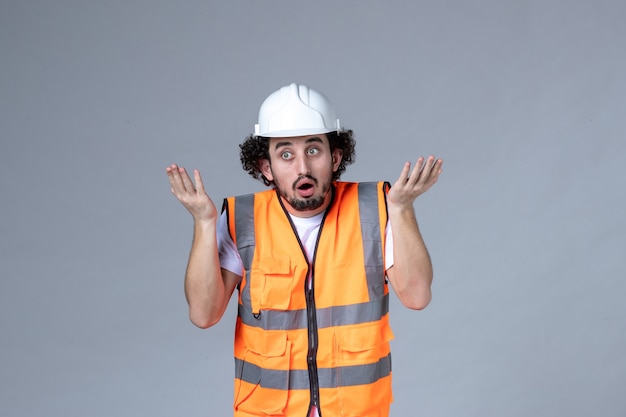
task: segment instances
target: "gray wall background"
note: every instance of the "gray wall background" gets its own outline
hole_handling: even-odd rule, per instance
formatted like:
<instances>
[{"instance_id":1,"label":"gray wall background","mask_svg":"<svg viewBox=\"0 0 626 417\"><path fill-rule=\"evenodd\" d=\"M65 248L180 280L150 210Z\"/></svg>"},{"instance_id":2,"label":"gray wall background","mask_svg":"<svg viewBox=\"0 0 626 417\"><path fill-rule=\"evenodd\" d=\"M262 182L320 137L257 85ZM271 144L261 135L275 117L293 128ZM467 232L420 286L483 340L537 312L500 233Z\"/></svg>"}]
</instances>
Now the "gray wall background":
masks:
<instances>
[{"instance_id":1,"label":"gray wall background","mask_svg":"<svg viewBox=\"0 0 626 417\"><path fill-rule=\"evenodd\" d=\"M344 126L355 129L358 141L357 160L343 178L347 180L395 180L404 161L432 153L445 159L441 181L414 204L435 266L434 301L422 312L407 311L393 297L395 416L624 416L626 379L625 220L626 3L620 0L474 1L319 1L311 3L282 1L1 1L0 8L0 407L1 416L227 416L231 414L234 302L219 325L204 332L188 322L182 284L191 237L191 218L170 193L164 170L173 161L200 170L218 206L224 196L263 189L240 169L237 144L253 129L260 103L270 92L292 81L305 83L330 95Z\"/></svg>"}]
</instances>

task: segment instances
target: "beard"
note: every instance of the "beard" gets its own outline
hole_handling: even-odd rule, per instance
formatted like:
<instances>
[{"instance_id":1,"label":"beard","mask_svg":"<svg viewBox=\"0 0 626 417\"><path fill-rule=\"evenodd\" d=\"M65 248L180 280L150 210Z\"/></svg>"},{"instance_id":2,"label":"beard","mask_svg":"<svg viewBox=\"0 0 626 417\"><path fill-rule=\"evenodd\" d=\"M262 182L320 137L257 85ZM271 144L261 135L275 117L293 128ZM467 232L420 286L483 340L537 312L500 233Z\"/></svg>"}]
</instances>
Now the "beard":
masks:
<instances>
[{"instance_id":1,"label":"beard","mask_svg":"<svg viewBox=\"0 0 626 417\"><path fill-rule=\"evenodd\" d=\"M317 186L318 182L317 179L311 176L304 176L297 179L291 187L293 194L288 193L288 190L279 183L275 181L276 187L280 196L289 203L289 205L297 211L306 211L315 210L319 208L325 203L326 195L330 188L330 182L325 182L322 186L321 193L305 198L299 198L295 195L297 188L297 184L301 179L306 178L311 179Z\"/></svg>"},{"instance_id":2,"label":"beard","mask_svg":"<svg viewBox=\"0 0 626 417\"><path fill-rule=\"evenodd\" d=\"M316 196L306 199L291 198L287 198L287 200L292 207L297 211L305 211L314 210L322 206L325 200L324 196Z\"/></svg>"}]
</instances>

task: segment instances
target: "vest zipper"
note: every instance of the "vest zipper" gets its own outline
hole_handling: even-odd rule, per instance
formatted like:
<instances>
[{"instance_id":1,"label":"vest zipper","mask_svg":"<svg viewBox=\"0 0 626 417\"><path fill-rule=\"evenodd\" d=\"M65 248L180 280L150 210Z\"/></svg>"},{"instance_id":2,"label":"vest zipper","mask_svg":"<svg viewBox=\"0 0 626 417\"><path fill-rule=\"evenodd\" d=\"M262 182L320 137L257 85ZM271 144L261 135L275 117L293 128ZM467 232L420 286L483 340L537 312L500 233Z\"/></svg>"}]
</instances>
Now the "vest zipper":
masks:
<instances>
[{"instance_id":1,"label":"vest zipper","mask_svg":"<svg viewBox=\"0 0 626 417\"><path fill-rule=\"evenodd\" d=\"M307 357L307 365L309 373L310 389L310 402L308 414L310 417L313 407L317 408L319 416L321 417L321 413L319 405L319 385L317 363L316 359L318 343L318 334L314 293L314 288L312 284L313 277L311 272L305 284L307 312L308 339L309 343ZM309 279L311 282L311 286L309 286Z\"/></svg>"},{"instance_id":2,"label":"vest zipper","mask_svg":"<svg viewBox=\"0 0 626 417\"><path fill-rule=\"evenodd\" d=\"M278 199L285 213L299 244L301 250L308 267L304 288L306 298L308 338L307 365L310 385L310 402L306 417L311 417L312 410L316 407L318 416L322 417L322 411L320 407L319 383L317 363L316 359L318 344L318 333L315 302L314 291L314 268L317 249L325 220L329 210L334 201L335 193L334 185L331 189L331 200L327 208L321 221L311 262L309 260L305 248L301 241L296 228L289 214L284 205L280 194Z\"/></svg>"}]
</instances>

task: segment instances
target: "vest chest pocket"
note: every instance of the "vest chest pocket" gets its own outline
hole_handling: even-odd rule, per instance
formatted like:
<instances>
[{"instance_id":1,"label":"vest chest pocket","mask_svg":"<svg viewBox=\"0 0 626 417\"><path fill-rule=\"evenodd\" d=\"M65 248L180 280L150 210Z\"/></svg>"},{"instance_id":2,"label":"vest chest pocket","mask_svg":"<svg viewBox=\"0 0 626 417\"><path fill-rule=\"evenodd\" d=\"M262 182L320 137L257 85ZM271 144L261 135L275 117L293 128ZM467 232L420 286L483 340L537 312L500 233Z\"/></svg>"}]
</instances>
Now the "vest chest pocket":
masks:
<instances>
[{"instance_id":1,"label":"vest chest pocket","mask_svg":"<svg viewBox=\"0 0 626 417\"><path fill-rule=\"evenodd\" d=\"M292 265L289 257L282 258L262 258L257 261L254 279L257 285L252 285L251 290L253 291L252 298L258 297L259 303L261 309L285 310L289 308L295 280L295 266Z\"/></svg>"}]
</instances>

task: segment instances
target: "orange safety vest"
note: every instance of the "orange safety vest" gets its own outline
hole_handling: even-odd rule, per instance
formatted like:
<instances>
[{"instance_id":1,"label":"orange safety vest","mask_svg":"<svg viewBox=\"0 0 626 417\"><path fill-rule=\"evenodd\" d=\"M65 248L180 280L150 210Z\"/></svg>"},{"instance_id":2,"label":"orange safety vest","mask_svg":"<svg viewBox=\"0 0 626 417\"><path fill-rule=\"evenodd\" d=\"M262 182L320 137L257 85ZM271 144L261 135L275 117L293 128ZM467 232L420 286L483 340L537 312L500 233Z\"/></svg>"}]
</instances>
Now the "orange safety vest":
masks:
<instances>
[{"instance_id":1,"label":"orange safety vest","mask_svg":"<svg viewBox=\"0 0 626 417\"><path fill-rule=\"evenodd\" d=\"M392 399L390 341L393 337L388 318L389 291L385 275L384 251L385 241L387 183L357 183L335 182L332 200L323 217L312 262L309 262L292 222L275 189L244 196L226 198L223 209L227 210L229 230L242 259L245 271L239 286L238 305L234 351L236 367L234 417L269 416L307 417L312 407L316 406L321 417L387 417ZM312 289L306 285L308 273L312 275Z\"/></svg>"}]
</instances>

